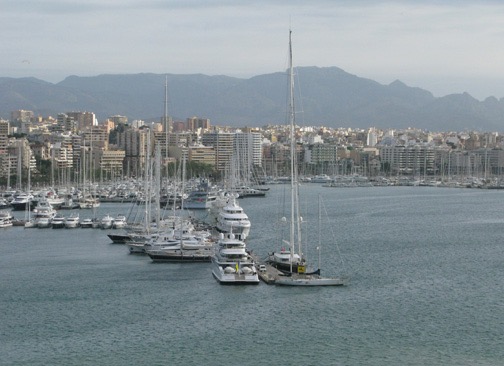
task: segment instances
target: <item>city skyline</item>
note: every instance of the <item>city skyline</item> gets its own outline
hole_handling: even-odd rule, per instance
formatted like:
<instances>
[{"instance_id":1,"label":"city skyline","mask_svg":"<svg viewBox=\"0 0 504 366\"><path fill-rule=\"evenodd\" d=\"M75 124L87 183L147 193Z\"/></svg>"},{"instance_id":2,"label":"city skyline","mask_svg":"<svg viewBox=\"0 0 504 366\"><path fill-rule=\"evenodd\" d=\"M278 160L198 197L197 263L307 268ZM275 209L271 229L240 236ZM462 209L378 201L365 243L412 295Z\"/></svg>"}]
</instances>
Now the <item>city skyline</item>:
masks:
<instances>
[{"instance_id":1,"label":"city skyline","mask_svg":"<svg viewBox=\"0 0 504 366\"><path fill-rule=\"evenodd\" d=\"M285 70L287 63L287 30L292 27L294 34L294 56L296 66L337 66L348 72L386 84L398 79L409 85L427 89L437 96L466 92L480 100L489 96L504 97L504 52L500 50L501 28L504 18L504 4L497 1L474 2L470 1L455 2L446 0L422 2L359 1L355 2L318 0L311 2L258 1L253 3L242 1L145 1L131 0L79 1L57 0L51 2L21 1L2 4L0 28L4 37L0 77L34 77L51 82L58 82L71 75L86 76L151 72L155 73L225 75L247 78L257 75Z\"/></svg>"}]
</instances>

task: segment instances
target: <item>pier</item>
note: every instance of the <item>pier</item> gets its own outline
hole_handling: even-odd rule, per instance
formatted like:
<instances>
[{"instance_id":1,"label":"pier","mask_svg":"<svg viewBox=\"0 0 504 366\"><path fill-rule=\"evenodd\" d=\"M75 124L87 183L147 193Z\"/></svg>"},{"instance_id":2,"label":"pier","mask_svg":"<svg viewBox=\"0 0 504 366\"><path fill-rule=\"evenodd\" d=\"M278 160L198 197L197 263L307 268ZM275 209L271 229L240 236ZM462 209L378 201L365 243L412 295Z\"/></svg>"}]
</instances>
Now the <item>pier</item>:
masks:
<instances>
[{"instance_id":1,"label":"pier","mask_svg":"<svg viewBox=\"0 0 504 366\"><path fill-rule=\"evenodd\" d=\"M257 255L253 253L249 253L254 261L256 269L260 279L264 282L269 285L273 285L278 277L282 273L274 267L260 259L259 259Z\"/></svg>"}]
</instances>

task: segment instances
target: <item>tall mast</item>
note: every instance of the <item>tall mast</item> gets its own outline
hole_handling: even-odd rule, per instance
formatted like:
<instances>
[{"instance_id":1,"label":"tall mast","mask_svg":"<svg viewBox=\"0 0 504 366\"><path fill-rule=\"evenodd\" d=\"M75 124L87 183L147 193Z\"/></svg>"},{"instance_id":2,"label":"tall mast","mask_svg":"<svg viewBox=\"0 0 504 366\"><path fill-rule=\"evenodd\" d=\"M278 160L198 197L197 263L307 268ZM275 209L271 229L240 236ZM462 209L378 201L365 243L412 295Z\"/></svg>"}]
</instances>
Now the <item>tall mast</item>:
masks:
<instances>
[{"instance_id":1,"label":"tall mast","mask_svg":"<svg viewBox=\"0 0 504 366\"><path fill-rule=\"evenodd\" d=\"M168 112L168 78L166 74L165 79L165 89L164 110L164 119L165 137L165 152L166 174L166 178L168 182L168 145L169 145L168 141L169 133Z\"/></svg>"},{"instance_id":2,"label":"tall mast","mask_svg":"<svg viewBox=\"0 0 504 366\"><path fill-rule=\"evenodd\" d=\"M297 183L295 177L295 150L294 117L294 80L293 76L292 53L292 44L291 37L293 31L289 30L289 112L290 134L290 146L291 182L291 207L290 230L290 262L291 266L290 271L292 272L293 253L295 246L295 205L296 185Z\"/></svg>"}]
</instances>

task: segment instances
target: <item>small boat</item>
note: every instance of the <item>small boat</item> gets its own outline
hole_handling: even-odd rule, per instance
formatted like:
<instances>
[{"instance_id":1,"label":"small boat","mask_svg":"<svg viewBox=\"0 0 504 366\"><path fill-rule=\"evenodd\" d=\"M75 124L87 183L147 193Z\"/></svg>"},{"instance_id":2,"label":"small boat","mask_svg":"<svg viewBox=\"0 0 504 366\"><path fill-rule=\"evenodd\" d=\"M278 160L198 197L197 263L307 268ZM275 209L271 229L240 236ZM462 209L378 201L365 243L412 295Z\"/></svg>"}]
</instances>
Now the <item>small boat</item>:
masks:
<instances>
[{"instance_id":1,"label":"small boat","mask_svg":"<svg viewBox=\"0 0 504 366\"><path fill-rule=\"evenodd\" d=\"M62 216L58 214L52 219L51 225L53 229L57 229L64 228L65 226L65 218Z\"/></svg>"},{"instance_id":2,"label":"small boat","mask_svg":"<svg viewBox=\"0 0 504 366\"><path fill-rule=\"evenodd\" d=\"M2 209L6 209L11 208L11 206L9 202L5 199L4 198L0 198L0 210Z\"/></svg>"},{"instance_id":3,"label":"small boat","mask_svg":"<svg viewBox=\"0 0 504 366\"><path fill-rule=\"evenodd\" d=\"M55 217L57 213L49 202L45 198L38 201L36 206L33 210L33 215L35 223L38 228L47 228L51 227L52 221L54 217Z\"/></svg>"},{"instance_id":4,"label":"small boat","mask_svg":"<svg viewBox=\"0 0 504 366\"><path fill-rule=\"evenodd\" d=\"M100 227L103 229L111 229L113 224L113 217L108 214L107 213L100 221Z\"/></svg>"},{"instance_id":5,"label":"small boat","mask_svg":"<svg viewBox=\"0 0 504 366\"><path fill-rule=\"evenodd\" d=\"M0 212L0 228L5 228L13 226L13 217L10 213L9 211L5 210L1 211Z\"/></svg>"},{"instance_id":6,"label":"small boat","mask_svg":"<svg viewBox=\"0 0 504 366\"><path fill-rule=\"evenodd\" d=\"M77 214L71 214L70 216L66 218L64 224L65 228L76 228L80 226L80 222L79 215Z\"/></svg>"},{"instance_id":7,"label":"small boat","mask_svg":"<svg viewBox=\"0 0 504 366\"><path fill-rule=\"evenodd\" d=\"M79 200L79 205L81 209L91 209L98 208L100 205L100 200L97 198L92 197L90 196L86 196L88 197L84 197Z\"/></svg>"},{"instance_id":8,"label":"small boat","mask_svg":"<svg viewBox=\"0 0 504 366\"><path fill-rule=\"evenodd\" d=\"M93 220L90 218L86 218L81 221L80 226L82 228L93 228Z\"/></svg>"},{"instance_id":9,"label":"small boat","mask_svg":"<svg viewBox=\"0 0 504 366\"><path fill-rule=\"evenodd\" d=\"M36 228L37 226L36 222L34 221L36 220L31 219L29 220L28 220L23 224L24 228Z\"/></svg>"},{"instance_id":10,"label":"small boat","mask_svg":"<svg viewBox=\"0 0 504 366\"><path fill-rule=\"evenodd\" d=\"M112 226L113 229L121 229L125 227L127 223L126 218L124 215L118 215L113 219Z\"/></svg>"},{"instance_id":11,"label":"small boat","mask_svg":"<svg viewBox=\"0 0 504 366\"><path fill-rule=\"evenodd\" d=\"M52 218L43 216L44 217L37 217L39 218L35 219L36 225L38 228L47 228L51 227Z\"/></svg>"}]
</instances>

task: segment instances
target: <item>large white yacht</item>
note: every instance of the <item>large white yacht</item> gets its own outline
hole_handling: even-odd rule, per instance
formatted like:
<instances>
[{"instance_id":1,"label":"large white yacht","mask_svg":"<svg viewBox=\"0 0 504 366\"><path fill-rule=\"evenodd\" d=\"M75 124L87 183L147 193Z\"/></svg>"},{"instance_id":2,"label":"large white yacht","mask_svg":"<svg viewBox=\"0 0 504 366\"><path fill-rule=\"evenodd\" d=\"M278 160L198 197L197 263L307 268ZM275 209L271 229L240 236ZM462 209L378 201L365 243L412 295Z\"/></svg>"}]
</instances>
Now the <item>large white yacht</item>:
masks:
<instances>
[{"instance_id":1,"label":"large white yacht","mask_svg":"<svg viewBox=\"0 0 504 366\"><path fill-rule=\"evenodd\" d=\"M217 246L217 251L212 259L212 274L220 284L253 284L255 285L259 283L259 277L254 262L246 251L246 245L244 241L235 238L233 234L225 236L221 232Z\"/></svg>"},{"instance_id":2,"label":"large white yacht","mask_svg":"<svg viewBox=\"0 0 504 366\"><path fill-rule=\"evenodd\" d=\"M247 215L241 206L236 203L237 194L230 194L226 205L222 207L217 217L216 229L223 233L233 233L236 239L245 240L248 236L250 231L251 223Z\"/></svg>"}]
</instances>

